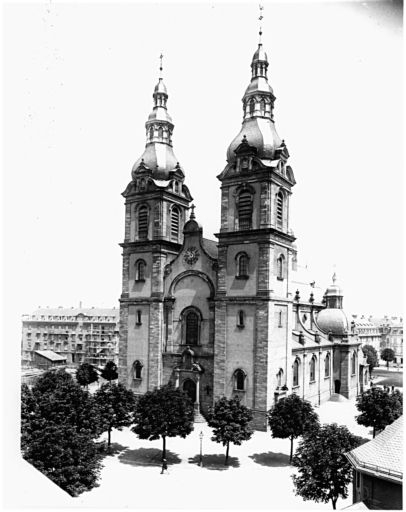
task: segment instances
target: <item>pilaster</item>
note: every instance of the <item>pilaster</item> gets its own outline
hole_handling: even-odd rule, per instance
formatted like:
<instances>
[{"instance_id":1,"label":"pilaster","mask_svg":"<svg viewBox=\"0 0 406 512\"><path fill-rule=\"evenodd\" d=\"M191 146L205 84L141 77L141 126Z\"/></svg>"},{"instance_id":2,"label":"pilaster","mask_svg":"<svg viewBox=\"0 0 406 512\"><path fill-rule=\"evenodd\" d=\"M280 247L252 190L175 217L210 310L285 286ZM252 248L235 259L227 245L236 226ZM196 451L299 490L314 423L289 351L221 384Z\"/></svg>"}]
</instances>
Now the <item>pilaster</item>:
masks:
<instances>
[{"instance_id":1,"label":"pilaster","mask_svg":"<svg viewBox=\"0 0 406 512\"><path fill-rule=\"evenodd\" d=\"M215 326L216 338L214 346L214 358L213 381L213 395L214 401L224 396L225 392L226 364L226 303L221 301L215 301Z\"/></svg>"}]
</instances>

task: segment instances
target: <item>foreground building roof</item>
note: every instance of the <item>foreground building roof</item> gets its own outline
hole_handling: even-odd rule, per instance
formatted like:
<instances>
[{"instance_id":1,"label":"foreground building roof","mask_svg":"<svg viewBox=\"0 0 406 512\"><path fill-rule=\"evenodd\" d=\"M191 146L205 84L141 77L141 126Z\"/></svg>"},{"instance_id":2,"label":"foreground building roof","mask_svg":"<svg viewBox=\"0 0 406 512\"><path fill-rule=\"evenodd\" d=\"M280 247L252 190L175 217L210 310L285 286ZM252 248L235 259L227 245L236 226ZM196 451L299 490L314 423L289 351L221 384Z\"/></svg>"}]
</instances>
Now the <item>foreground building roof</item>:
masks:
<instances>
[{"instance_id":1,"label":"foreground building roof","mask_svg":"<svg viewBox=\"0 0 406 512\"><path fill-rule=\"evenodd\" d=\"M398 483L402 483L403 477L403 415L397 421L386 427L384 431L372 440L346 454L346 456L354 468L360 472L370 474L380 478Z\"/></svg>"}]
</instances>

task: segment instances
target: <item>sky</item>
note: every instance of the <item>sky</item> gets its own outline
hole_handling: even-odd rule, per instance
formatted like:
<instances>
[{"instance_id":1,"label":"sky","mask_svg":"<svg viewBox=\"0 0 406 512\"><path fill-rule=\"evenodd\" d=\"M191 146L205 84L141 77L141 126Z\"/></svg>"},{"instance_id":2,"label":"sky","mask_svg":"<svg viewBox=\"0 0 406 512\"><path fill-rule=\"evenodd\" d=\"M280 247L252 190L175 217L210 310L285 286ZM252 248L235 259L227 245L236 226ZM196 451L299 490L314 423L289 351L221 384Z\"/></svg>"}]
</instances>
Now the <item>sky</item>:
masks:
<instances>
[{"instance_id":1,"label":"sky","mask_svg":"<svg viewBox=\"0 0 406 512\"><path fill-rule=\"evenodd\" d=\"M4 131L5 239L5 297L13 336L20 338L21 315L46 306L118 307L121 290L121 249L118 244L124 240L124 191L131 178L131 168L145 147L145 122L152 109L152 94L159 77L159 55L163 52L163 77L169 93L168 109L175 125L173 139L174 151L186 174L186 182L194 199L196 217L203 225L205 237L214 239L220 225L220 183L216 177L225 168L227 147L240 130L242 119L242 96L251 79L250 63L258 43L258 2L228 3L81 3L48 1L44 3L7 3L3 4ZM269 60L268 78L277 98L274 112L277 132L286 142L297 183L291 201L291 225L296 236L300 265L307 265L318 286L328 287L334 270L344 290L344 309L350 314L403 315L403 45L402 11L399 2L296 2L264 3L262 41Z\"/></svg>"}]
</instances>

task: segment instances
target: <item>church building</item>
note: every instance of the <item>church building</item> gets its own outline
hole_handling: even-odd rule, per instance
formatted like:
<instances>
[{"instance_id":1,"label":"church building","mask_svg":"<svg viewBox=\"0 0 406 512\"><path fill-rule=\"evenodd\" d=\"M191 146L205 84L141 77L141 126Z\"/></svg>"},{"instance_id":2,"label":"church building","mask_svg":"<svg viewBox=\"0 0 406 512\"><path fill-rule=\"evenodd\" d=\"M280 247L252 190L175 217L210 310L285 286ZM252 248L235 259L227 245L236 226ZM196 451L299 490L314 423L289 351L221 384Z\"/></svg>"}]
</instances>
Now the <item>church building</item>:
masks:
<instances>
[{"instance_id":1,"label":"church building","mask_svg":"<svg viewBox=\"0 0 406 512\"><path fill-rule=\"evenodd\" d=\"M275 402L293 392L318 405L334 397L345 400L359 394L367 384L367 367L357 338L343 310L343 293L334 276L333 282L324 295L298 263L295 239L290 223L290 204L296 182L285 141L277 133L274 120L275 95L268 81L268 58L260 43L251 63L252 76L243 98L243 120L241 130L227 149L227 164L218 176L221 186L221 219L216 241L205 238L192 203L193 199L187 184L187 174L175 156L172 139L174 127L167 108L168 93L161 77L153 92L153 108L146 123L146 148L132 168L131 180L123 194L125 201L125 239L121 246L123 250L122 292L120 304L119 380L139 395L169 382L185 390L194 402L196 421L202 421L215 399L237 395L254 413L254 427L259 430L267 430L267 412ZM202 206L199 216L205 214Z\"/></svg>"}]
</instances>

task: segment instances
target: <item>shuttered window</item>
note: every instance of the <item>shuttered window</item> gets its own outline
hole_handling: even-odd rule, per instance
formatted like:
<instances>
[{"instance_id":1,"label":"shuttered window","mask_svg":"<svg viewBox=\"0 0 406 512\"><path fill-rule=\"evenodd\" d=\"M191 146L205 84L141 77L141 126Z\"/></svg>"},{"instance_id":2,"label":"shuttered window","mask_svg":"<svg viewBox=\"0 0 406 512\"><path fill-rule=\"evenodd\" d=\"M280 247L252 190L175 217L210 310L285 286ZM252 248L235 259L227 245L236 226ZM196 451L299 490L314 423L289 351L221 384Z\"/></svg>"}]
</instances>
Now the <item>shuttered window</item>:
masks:
<instances>
[{"instance_id":1,"label":"shuttered window","mask_svg":"<svg viewBox=\"0 0 406 512\"><path fill-rule=\"evenodd\" d=\"M172 212L171 213L171 238L177 241L178 240L179 232L179 220L180 214L179 216L179 211L177 208L173 208Z\"/></svg>"},{"instance_id":2,"label":"shuttered window","mask_svg":"<svg viewBox=\"0 0 406 512\"><path fill-rule=\"evenodd\" d=\"M281 229L282 229L283 225L283 196L282 192L279 192L277 196L276 214L277 216L277 227Z\"/></svg>"},{"instance_id":3,"label":"shuttered window","mask_svg":"<svg viewBox=\"0 0 406 512\"><path fill-rule=\"evenodd\" d=\"M238 209L239 217L239 229L242 230L251 229L252 225L252 198L250 192L242 192L239 197Z\"/></svg>"},{"instance_id":4,"label":"shuttered window","mask_svg":"<svg viewBox=\"0 0 406 512\"><path fill-rule=\"evenodd\" d=\"M138 217L138 234L140 239L146 239L148 236L148 210L147 206L141 206L139 210Z\"/></svg>"}]
</instances>

